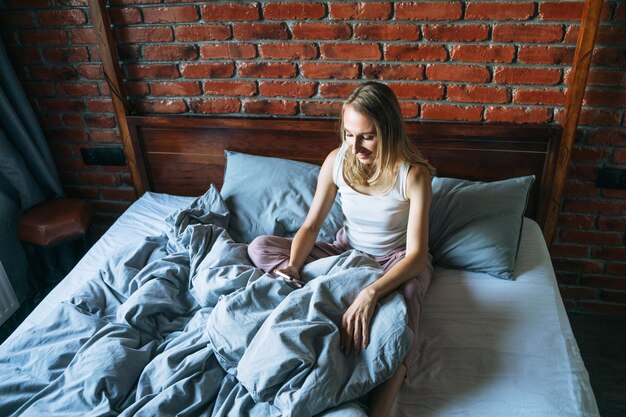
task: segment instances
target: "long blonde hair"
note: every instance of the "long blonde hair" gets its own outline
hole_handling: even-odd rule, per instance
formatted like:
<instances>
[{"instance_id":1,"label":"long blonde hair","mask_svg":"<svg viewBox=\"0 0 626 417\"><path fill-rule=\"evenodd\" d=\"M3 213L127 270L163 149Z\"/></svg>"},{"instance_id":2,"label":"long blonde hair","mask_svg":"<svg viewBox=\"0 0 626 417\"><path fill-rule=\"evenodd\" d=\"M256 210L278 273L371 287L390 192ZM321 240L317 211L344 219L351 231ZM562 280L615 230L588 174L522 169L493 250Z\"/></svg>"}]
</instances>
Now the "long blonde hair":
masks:
<instances>
[{"instance_id":1,"label":"long blonde hair","mask_svg":"<svg viewBox=\"0 0 626 417\"><path fill-rule=\"evenodd\" d=\"M399 103L394 93L387 85L377 82L366 82L355 89L343 104L339 126L342 142L345 141L345 132L343 118L345 110L349 107L371 120L375 127L378 147L372 166L368 167L361 163L352 152L346 152L344 160L343 172L345 178L349 184L368 185L373 186L381 184L385 179L385 173L394 171L397 167L398 162L403 161L426 168L431 175L435 175L436 170L421 154L408 138Z\"/></svg>"}]
</instances>

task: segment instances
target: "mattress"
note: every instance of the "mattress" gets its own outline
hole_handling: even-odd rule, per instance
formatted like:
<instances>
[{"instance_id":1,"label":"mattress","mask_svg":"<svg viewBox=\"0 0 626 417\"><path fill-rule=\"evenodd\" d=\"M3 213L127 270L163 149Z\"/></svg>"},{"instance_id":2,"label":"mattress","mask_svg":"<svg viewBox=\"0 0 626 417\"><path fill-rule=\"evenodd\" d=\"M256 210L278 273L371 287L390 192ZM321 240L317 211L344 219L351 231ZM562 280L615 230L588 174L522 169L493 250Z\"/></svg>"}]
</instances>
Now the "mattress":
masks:
<instances>
[{"instance_id":1,"label":"mattress","mask_svg":"<svg viewBox=\"0 0 626 417\"><path fill-rule=\"evenodd\" d=\"M402 387L393 415L404 416L599 416L589 380L560 297L550 258L539 227L534 221L525 218L514 281L500 280L485 274L437 268L426 298L420 325L419 355ZM145 236L159 234L165 230L164 218L178 208L187 205L193 198L154 193L146 193L130 207L89 251L70 273L37 307L8 339L6 343L27 329L39 323L59 304L96 273L105 260L123 246L141 241Z\"/></svg>"}]
</instances>

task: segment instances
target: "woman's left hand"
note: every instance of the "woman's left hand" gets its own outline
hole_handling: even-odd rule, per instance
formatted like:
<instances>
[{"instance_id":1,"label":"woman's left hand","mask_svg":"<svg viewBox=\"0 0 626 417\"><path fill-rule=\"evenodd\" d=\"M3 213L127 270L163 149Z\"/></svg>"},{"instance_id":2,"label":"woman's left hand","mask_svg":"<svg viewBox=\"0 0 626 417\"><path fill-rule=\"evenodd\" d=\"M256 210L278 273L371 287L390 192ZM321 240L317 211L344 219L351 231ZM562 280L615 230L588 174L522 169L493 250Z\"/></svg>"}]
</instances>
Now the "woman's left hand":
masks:
<instances>
[{"instance_id":1,"label":"woman's left hand","mask_svg":"<svg viewBox=\"0 0 626 417\"><path fill-rule=\"evenodd\" d=\"M372 291L364 288L360 293L344 314L342 320L342 327L340 341L340 348L344 354L348 354L353 343L355 355L359 355L361 347L366 348L369 343L369 327L371 319L375 311L377 301Z\"/></svg>"}]
</instances>

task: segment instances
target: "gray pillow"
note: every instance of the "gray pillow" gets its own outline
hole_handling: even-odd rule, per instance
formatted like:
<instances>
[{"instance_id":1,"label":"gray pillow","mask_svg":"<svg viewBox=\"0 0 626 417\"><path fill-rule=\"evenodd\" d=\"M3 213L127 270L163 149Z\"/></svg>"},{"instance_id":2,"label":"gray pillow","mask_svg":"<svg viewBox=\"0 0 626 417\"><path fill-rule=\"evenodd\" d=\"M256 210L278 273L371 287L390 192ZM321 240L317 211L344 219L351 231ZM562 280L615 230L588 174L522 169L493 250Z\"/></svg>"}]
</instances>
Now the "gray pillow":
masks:
<instances>
[{"instance_id":1,"label":"gray pillow","mask_svg":"<svg viewBox=\"0 0 626 417\"><path fill-rule=\"evenodd\" d=\"M304 221L315 192L320 166L286 159L257 156L226 150L225 154L227 161L223 186L221 190L221 194L231 213L228 231L235 242L248 243L260 235L273 235L287 237L293 237ZM343 215L338 196L320 231L318 239L327 242L334 241L335 234L343 225Z\"/></svg>"},{"instance_id":2,"label":"gray pillow","mask_svg":"<svg viewBox=\"0 0 626 417\"><path fill-rule=\"evenodd\" d=\"M483 272L501 279L511 279L518 251L524 212L526 208L529 193L535 176L527 176L492 182L479 182L449 178L432 178L433 197L430 210L429 245L434 264L448 268Z\"/></svg>"}]
</instances>

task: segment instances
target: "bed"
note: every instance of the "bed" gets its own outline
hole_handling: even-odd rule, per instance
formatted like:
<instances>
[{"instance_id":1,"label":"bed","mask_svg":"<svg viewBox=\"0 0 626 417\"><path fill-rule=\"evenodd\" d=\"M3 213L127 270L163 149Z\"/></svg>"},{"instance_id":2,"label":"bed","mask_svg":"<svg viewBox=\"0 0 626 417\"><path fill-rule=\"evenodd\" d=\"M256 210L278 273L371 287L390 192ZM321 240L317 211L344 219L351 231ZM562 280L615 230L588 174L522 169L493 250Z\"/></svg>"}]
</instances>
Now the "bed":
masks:
<instances>
[{"instance_id":1,"label":"bed","mask_svg":"<svg viewBox=\"0 0 626 417\"><path fill-rule=\"evenodd\" d=\"M60 284L42 302L0 348L0 414L37 415L42 412L85 415L288 415L363 416L366 392L393 372L412 336L405 331L402 301L394 294L382 305L372 324L372 334L384 334L383 340L360 362L339 357L335 321L350 292L351 271L362 271L365 280L378 277L375 266L355 253L314 266L304 272L309 282L303 290L293 290L251 268L234 265L252 236L259 233L293 234L313 194L316 167L337 143L334 120L321 120L161 117L130 117L136 188L147 190L114 224ZM424 302L418 337L419 355L404 382L392 416L599 416L597 406L559 292L542 230L558 146L559 128L542 126L411 123L407 129L424 154L438 169L431 212L431 251L436 252L434 277ZM170 245L183 245L188 257L172 268L204 269L211 280L178 282L171 268L182 251L165 250ZM240 316L226 301L243 297L250 287L256 304L270 305ZM155 290L160 300L143 304L142 293L157 275L168 284ZM124 279L108 279L115 269L134 270ZM328 237L340 222L330 214ZM335 298L327 290L340 291L338 282L348 291ZM275 200L295 199L286 209ZM149 252L133 252L143 245Z\"/></svg>"}]
</instances>

